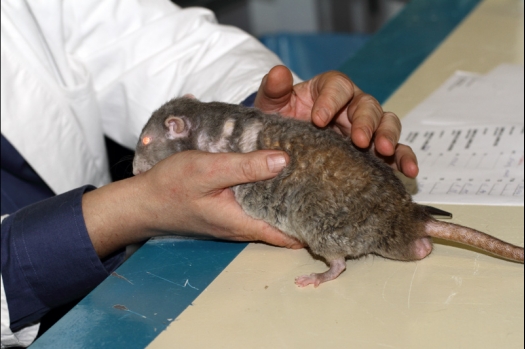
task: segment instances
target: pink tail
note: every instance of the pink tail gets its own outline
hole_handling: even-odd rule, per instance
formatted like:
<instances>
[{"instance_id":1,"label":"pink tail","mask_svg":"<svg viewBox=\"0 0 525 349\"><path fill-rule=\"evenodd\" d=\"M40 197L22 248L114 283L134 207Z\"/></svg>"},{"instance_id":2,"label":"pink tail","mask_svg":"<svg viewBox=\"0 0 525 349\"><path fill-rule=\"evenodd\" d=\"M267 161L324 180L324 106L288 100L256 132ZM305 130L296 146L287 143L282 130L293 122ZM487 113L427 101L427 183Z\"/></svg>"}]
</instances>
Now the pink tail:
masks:
<instances>
[{"instance_id":1,"label":"pink tail","mask_svg":"<svg viewBox=\"0 0 525 349\"><path fill-rule=\"evenodd\" d=\"M510 244L484 233L470 228L455 224L439 221L430 221L426 223L426 232L429 236L457 242L469 245L486 251L503 258L523 263L524 261L524 248Z\"/></svg>"}]
</instances>

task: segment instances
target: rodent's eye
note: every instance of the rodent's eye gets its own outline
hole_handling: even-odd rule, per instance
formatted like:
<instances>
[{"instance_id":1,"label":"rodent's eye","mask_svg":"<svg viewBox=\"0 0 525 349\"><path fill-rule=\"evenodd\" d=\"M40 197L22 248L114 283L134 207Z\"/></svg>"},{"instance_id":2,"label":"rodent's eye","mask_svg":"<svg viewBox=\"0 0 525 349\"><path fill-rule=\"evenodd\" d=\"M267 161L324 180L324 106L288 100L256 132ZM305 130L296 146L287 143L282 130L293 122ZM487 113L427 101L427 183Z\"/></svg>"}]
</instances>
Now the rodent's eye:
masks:
<instances>
[{"instance_id":1,"label":"rodent's eye","mask_svg":"<svg viewBox=\"0 0 525 349\"><path fill-rule=\"evenodd\" d=\"M143 145L148 145L152 141L151 137L147 136L146 136L142 138L142 141Z\"/></svg>"}]
</instances>

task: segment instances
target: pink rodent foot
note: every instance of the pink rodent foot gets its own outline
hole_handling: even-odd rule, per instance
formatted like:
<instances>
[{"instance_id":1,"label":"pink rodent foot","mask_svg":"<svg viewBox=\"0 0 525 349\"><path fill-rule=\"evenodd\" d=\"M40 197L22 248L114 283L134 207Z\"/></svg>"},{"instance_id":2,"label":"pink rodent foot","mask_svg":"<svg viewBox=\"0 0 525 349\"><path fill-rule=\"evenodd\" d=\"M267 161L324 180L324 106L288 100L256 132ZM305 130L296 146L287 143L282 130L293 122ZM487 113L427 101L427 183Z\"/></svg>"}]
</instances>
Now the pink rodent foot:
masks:
<instances>
[{"instance_id":1,"label":"pink rodent foot","mask_svg":"<svg viewBox=\"0 0 525 349\"><path fill-rule=\"evenodd\" d=\"M295 284L301 287L304 287L310 284L314 284L314 287L318 287L321 283L332 280L338 277L346 268L346 263L344 258L340 258L334 260L330 262L330 269L323 273L312 273L314 274L300 276L295 279Z\"/></svg>"},{"instance_id":2,"label":"pink rodent foot","mask_svg":"<svg viewBox=\"0 0 525 349\"><path fill-rule=\"evenodd\" d=\"M295 280L295 284L301 287L304 287L310 284L314 284L314 287L316 287L322 282L321 279L322 273L317 274L313 273L314 274L298 276Z\"/></svg>"}]
</instances>

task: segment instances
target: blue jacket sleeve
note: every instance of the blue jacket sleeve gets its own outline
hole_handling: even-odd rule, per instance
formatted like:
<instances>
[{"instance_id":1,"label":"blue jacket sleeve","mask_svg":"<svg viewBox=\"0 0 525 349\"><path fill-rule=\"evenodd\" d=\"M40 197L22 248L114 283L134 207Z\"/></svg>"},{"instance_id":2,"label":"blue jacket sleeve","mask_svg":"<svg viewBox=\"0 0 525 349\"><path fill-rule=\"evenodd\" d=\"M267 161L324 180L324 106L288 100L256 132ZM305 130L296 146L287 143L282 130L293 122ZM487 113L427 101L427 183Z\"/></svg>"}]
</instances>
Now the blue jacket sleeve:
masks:
<instances>
[{"instance_id":1,"label":"blue jacket sleeve","mask_svg":"<svg viewBox=\"0 0 525 349\"><path fill-rule=\"evenodd\" d=\"M82 196L86 191L93 190L93 186L85 186L66 193L41 201L21 209L3 220L1 228L1 262L2 274L11 322L11 331L17 331L25 326L38 320L51 309L84 296L106 278L120 264L125 254L121 251L102 261L98 257L89 238L82 213Z\"/></svg>"}]
</instances>

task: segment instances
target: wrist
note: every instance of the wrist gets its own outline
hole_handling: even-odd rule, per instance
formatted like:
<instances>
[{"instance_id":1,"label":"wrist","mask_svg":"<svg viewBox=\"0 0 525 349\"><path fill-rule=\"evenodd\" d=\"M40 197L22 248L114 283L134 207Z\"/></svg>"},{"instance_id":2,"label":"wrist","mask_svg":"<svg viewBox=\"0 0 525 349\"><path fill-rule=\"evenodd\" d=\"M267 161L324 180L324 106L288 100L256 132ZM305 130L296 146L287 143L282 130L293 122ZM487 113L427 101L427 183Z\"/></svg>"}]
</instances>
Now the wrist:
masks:
<instances>
[{"instance_id":1,"label":"wrist","mask_svg":"<svg viewBox=\"0 0 525 349\"><path fill-rule=\"evenodd\" d=\"M88 234L99 257L103 258L116 251L130 244L144 240L153 235L148 228L147 213L143 209L143 186L140 176L111 183L98 189L85 193L82 198L82 210Z\"/></svg>"}]
</instances>

